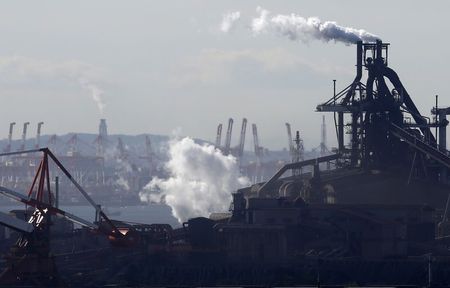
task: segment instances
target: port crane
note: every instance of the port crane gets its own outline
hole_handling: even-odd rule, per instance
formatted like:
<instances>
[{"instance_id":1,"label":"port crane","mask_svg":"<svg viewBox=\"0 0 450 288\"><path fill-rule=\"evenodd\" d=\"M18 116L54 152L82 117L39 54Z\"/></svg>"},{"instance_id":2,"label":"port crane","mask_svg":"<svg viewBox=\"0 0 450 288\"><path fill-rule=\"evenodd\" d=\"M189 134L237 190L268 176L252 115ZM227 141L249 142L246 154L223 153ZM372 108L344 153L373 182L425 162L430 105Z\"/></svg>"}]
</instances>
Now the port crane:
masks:
<instances>
[{"instance_id":1,"label":"port crane","mask_svg":"<svg viewBox=\"0 0 450 288\"><path fill-rule=\"evenodd\" d=\"M43 157L39 165L31 186L28 192L27 196L0 185L0 194L39 210L47 209L49 214L61 215L71 221L86 227L103 230L106 233L116 237L122 237L123 235L111 221L102 210L100 205L96 203L57 158L48 148L37 149L29 150L5 153L1 153L0 156L7 156L30 153L43 152ZM50 159L72 183L88 202L95 210L99 223L92 223L79 217L64 211L55 207L55 200L51 190L49 168ZM108 228L105 230L105 223Z\"/></svg>"},{"instance_id":2,"label":"port crane","mask_svg":"<svg viewBox=\"0 0 450 288\"><path fill-rule=\"evenodd\" d=\"M5 147L4 152L10 152L11 150L12 142L13 130L16 123L17 122L11 122L9 127L8 142L7 146Z\"/></svg>"},{"instance_id":3,"label":"port crane","mask_svg":"<svg viewBox=\"0 0 450 288\"><path fill-rule=\"evenodd\" d=\"M233 125L233 119L231 118L229 118L227 130L224 149L224 154L227 155L231 153L231 141Z\"/></svg>"},{"instance_id":4,"label":"port crane","mask_svg":"<svg viewBox=\"0 0 450 288\"><path fill-rule=\"evenodd\" d=\"M216 148L220 149L221 145L222 129L222 124L219 124L217 128L216 138L215 145Z\"/></svg>"},{"instance_id":5,"label":"port crane","mask_svg":"<svg viewBox=\"0 0 450 288\"><path fill-rule=\"evenodd\" d=\"M101 208L89 195L57 158L48 148L40 148L31 150L3 153L0 156L5 156L41 152L43 156L31 185L26 195L0 185L0 194L33 208L31 215L27 221L21 220L4 213L0 213L0 224L4 225L21 233L11 253L9 267L0 274L0 285L9 285L24 275L33 271L40 275L45 275L44 283L56 285L56 270L53 260L49 253L49 233L53 215L57 215L75 223L106 235L113 245L127 245L135 240L129 230L119 229L107 216ZM95 210L97 220L93 223L75 215L58 208L55 199L57 195L52 194L49 166L50 162L56 165Z\"/></svg>"},{"instance_id":6,"label":"port crane","mask_svg":"<svg viewBox=\"0 0 450 288\"><path fill-rule=\"evenodd\" d=\"M36 141L35 148L40 148L40 142L42 126L43 126L44 122L40 122L37 124L37 128Z\"/></svg>"},{"instance_id":7,"label":"port crane","mask_svg":"<svg viewBox=\"0 0 450 288\"><path fill-rule=\"evenodd\" d=\"M27 131L28 125L31 123L29 122L25 122L23 125L22 137L22 141L21 146L19 150L20 151L21 151L25 150L26 142Z\"/></svg>"}]
</instances>

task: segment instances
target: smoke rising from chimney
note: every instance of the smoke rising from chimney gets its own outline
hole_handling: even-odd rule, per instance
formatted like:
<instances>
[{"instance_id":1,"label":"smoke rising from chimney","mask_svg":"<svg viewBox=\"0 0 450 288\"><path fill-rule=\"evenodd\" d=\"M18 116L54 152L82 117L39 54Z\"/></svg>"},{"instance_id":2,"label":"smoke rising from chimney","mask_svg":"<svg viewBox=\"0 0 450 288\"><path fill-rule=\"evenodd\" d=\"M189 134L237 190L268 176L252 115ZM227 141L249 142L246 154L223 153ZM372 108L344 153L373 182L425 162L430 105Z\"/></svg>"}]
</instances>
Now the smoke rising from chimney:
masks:
<instances>
[{"instance_id":1,"label":"smoke rising from chimney","mask_svg":"<svg viewBox=\"0 0 450 288\"><path fill-rule=\"evenodd\" d=\"M144 187L140 194L141 201L148 202L161 202L165 203L171 207L173 215L181 223L193 217L203 216L207 217L213 212L221 212L228 211L229 206L233 193L239 188L250 184L248 179L240 176L236 158L230 155L226 156L213 146L208 144L200 145L196 143L190 138L187 137L180 140L172 140L169 149L169 155L170 159L166 164L166 168L170 175L168 179L153 178L151 182Z\"/></svg>"},{"instance_id":2,"label":"smoke rising from chimney","mask_svg":"<svg viewBox=\"0 0 450 288\"><path fill-rule=\"evenodd\" d=\"M92 100L96 103L96 106L102 117L105 109L105 104L103 100L103 90L98 85L99 79L101 74L98 69L90 65L76 60L64 61L54 61L18 56L11 56L9 57L0 57L0 73L6 77L21 79L37 79L37 81L48 80L54 81L56 79L68 81L81 86L81 88L88 91Z\"/></svg>"},{"instance_id":3,"label":"smoke rising from chimney","mask_svg":"<svg viewBox=\"0 0 450 288\"><path fill-rule=\"evenodd\" d=\"M314 39L326 42L332 41L341 42L348 45L354 44L358 41L369 42L375 42L379 37L362 29L342 26L333 21L322 21L316 17L310 17L306 18L293 13L288 15L279 14L272 16L269 11L258 6L256 10L259 16L252 19L249 26L254 35L258 35L268 33L282 36L294 41L298 41L307 42ZM221 31L225 33L232 29L233 25L242 15L237 11L224 15L221 26Z\"/></svg>"},{"instance_id":4,"label":"smoke rising from chimney","mask_svg":"<svg viewBox=\"0 0 450 288\"><path fill-rule=\"evenodd\" d=\"M332 21L326 21L322 22L318 17L311 17L305 18L296 14L284 15L280 14L274 16L270 16L270 12L258 6L257 10L259 17L253 19L251 25L252 32L257 35L265 32L274 33L289 38L290 40L307 42L311 39L321 40L327 42L331 41L342 42L346 44L353 44L358 41L369 42L375 42L378 38L377 36L362 29L341 26Z\"/></svg>"},{"instance_id":5,"label":"smoke rising from chimney","mask_svg":"<svg viewBox=\"0 0 450 288\"><path fill-rule=\"evenodd\" d=\"M104 93L102 89L99 88L99 87L92 83L88 80L84 78L80 78L79 81L80 85L85 89L89 91L90 94L93 101L95 102L101 116L105 115L104 114L105 104L102 98L103 93Z\"/></svg>"},{"instance_id":6,"label":"smoke rising from chimney","mask_svg":"<svg viewBox=\"0 0 450 288\"><path fill-rule=\"evenodd\" d=\"M241 15L239 11L234 11L236 12L232 12L224 14L223 17L220 27L220 30L225 33L227 33L233 28L235 23L239 20Z\"/></svg>"}]
</instances>

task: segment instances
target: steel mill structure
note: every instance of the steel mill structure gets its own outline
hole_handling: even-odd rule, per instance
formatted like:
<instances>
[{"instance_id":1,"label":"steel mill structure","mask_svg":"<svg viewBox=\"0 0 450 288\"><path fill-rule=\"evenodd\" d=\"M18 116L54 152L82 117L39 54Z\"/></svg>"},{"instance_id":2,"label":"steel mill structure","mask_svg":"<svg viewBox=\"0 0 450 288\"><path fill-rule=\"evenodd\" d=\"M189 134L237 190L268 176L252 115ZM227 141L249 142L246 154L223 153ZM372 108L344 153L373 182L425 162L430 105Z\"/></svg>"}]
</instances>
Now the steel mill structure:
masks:
<instances>
[{"instance_id":1,"label":"steel mill structure","mask_svg":"<svg viewBox=\"0 0 450 288\"><path fill-rule=\"evenodd\" d=\"M267 151L261 145L256 124L252 122L254 162L243 162L247 119L243 119L239 144L235 149L231 145L233 118L228 121L225 145L221 144L222 124L218 126L215 144L225 154L238 156L241 170L252 176L253 185L232 192L231 209L191 219L175 227L165 224L139 224L110 219L90 195L87 183L83 182L47 148L33 150L42 154L27 189L20 187L0 187L0 193L31 208L0 215L0 223L16 231L4 239L5 258L0 284L19 286L156 286L193 287L218 286L287 287L308 285L331 287L365 286L446 287L450 283L449 154L446 147L447 107L433 106L434 121L421 114L396 72L388 64L388 42L356 43L356 78L340 92L336 90L329 100L317 106L316 111L333 113L337 132L338 148L327 148L326 125L323 121L318 157L308 158L298 131L293 138L290 124L286 124L289 160L267 180L262 179ZM59 209L55 200L67 192L52 181L52 169L57 169L93 207L97 216L94 223ZM23 151L15 152L10 144L1 156L14 155L22 161L31 161ZM128 157L120 139L117 144L120 157L124 162ZM84 227L75 228L74 222Z\"/></svg>"}]
</instances>

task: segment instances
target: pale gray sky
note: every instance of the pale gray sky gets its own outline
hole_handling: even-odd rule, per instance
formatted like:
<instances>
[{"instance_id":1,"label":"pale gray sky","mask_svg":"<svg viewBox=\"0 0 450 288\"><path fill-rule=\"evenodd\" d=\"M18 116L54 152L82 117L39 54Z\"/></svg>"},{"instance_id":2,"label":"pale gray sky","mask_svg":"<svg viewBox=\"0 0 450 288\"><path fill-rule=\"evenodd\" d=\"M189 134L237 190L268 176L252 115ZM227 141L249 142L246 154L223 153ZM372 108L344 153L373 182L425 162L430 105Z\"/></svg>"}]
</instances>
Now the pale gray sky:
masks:
<instances>
[{"instance_id":1,"label":"pale gray sky","mask_svg":"<svg viewBox=\"0 0 450 288\"><path fill-rule=\"evenodd\" d=\"M227 123L228 116L235 119L234 143L236 145L241 118L246 116L250 123L257 123L262 145L277 150L287 145L284 123L290 122L294 130L300 130L308 148L319 145L321 115L314 112L316 105L332 96L332 79L338 79L338 87L343 88L353 79L355 48L341 44L312 41L306 44L271 35L252 36L247 27L252 18L257 16L256 7L260 6L278 14L296 13L303 16L316 16L324 20L335 20L341 25L365 29L391 43L390 64L397 72L422 112L428 115L436 94L441 95L441 103L450 105L447 69L450 65L447 46L450 27L447 23L449 7L448 1L297 1L110 1L1 1L0 6L0 93L2 101L0 117L0 138L6 137L9 121L32 122L32 134L38 121L45 121L44 133L96 132L100 113L90 91L96 87L103 91L104 115L108 122L110 133L134 134L139 133L169 134L178 127L182 127L182 134L209 140L214 140L217 123ZM241 11L239 26L226 35L219 30L223 14L232 11ZM328 116L329 143L334 140L332 117ZM251 144L251 135L248 129L248 149ZM15 137L19 137L20 131L16 129Z\"/></svg>"}]
</instances>

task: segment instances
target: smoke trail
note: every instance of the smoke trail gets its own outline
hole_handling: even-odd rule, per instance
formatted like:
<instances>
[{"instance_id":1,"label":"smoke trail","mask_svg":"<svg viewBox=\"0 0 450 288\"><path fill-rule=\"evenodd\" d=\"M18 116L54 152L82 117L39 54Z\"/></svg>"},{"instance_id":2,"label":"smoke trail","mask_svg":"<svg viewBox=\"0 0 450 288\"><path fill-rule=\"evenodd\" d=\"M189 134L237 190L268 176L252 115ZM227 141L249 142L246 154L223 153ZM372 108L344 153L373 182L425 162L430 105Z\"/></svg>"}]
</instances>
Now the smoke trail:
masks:
<instances>
[{"instance_id":1,"label":"smoke trail","mask_svg":"<svg viewBox=\"0 0 450 288\"><path fill-rule=\"evenodd\" d=\"M103 90L99 88L97 83L102 82L98 80L102 78L98 69L88 64L78 61L73 60L69 61L54 61L18 56L12 56L10 57L0 57L0 73L3 78L8 77L12 79L32 79L36 78L38 81L47 80L53 80L57 79L76 83L89 92L92 99L95 102L100 114L104 115L105 104L103 100Z\"/></svg>"},{"instance_id":2,"label":"smoke trail","mask_svg":"<svg viewBox=\"0 0 450 288\"><path fill-rule=\"evenodd\" d=\"M322 22L318 17L313 17L305 18L296 14L284 15L279 14L270 18L270 12L258 6L257 10L259 17L253 19L251 25L252 30L256 35L265 32L272 32L287 37L291 40L298 41L307 41L310 39L322 40L326 42L333 40L337 42L342 42L346 44L353 44L359 41L370 42L374 42L379 38L375 35L368 32L362 29L357 29L349 27L340 26L336 22L328 21Z\"/></svg>"},{"instance_id":3,"label":"smoke trail","mask_svg":"<svg viewBox=\"0 0 450 288\"><path fill-rule=\"evenodd\" d=\"M104 93L102 89L101 89L97 86L89 81L83 78L80 78L79 81L80 85L85 89L89 91L92 99L95 102L101 116L105 115L104 114L105 104L102 98L103 93Z\"/></svg>"},{"instance_id":4,"label":"smoke trail","mask_svg":"<svg viewBox=\"0 0 450 288\"><path fill-rule=\"evenodd\" d=\"M104 154L104 158L108 164L114 167L114 173L116 177L112 184L121 189L125 191L130 191L131 189L130 185L129 180L133 173L133 169L130 163L127 159L122 159L119 157L120 153L116 147L111 148L107 148ZM127 147L124 148L127 149Z\"/></svg>"},{"instance_id":5,"label":"smoke trail","mask_svg":"<svg viewBox=\"0 0 450 288\"><path fill-rule=\"evenodd\" d=\"M227 211L231 200L231 193L240 187L249 184L248 178L239 177L239 171L236 160L232 155L226 156L209 144L201 145L197 144L191 139L187 137L177 141L170 142L169 153L170 159L166 165L166 168L171 176L167 179L154 178L140 193L141 201L150 202L163 202L171 206L173 215L180 223L185 221L190 218L200 216L209 216L209 213Z\"/></svg>"},{"instance_id":6,"label":"smoke trail","mask_svg":"<svg viewBox=\"0 0 450 288\"><path fill-rule=\"evenodd\" d=\"M328 21L322 22L318 17L311 17L305 18L295 14L270 16L270 12L260 7L257 7L258 17L252 19L250 27L255 36L264 33L271 33L286 37L294 41L301 41L306 42L312 39L321 40L327 42L331 41L342 42L346 44L353 44L358 41L369 42L375 42L379 37L362 29L341 26L333 21ZM233 26L234 22L240 19L241 15L239 11L224 15L221 25L221 31L227 33Z\"/></svg>"},{"instance_id":7,"label":"smoke trail","mask_svg":"<svg viewBox=\"0 0 450 288\"><path fill-rule=\"evenodd\" d=\"M231 12L223 15L223 18L220 26L220 30L225 33L229 32L233 27L235 23L239 20L241 15L239 11L234 11L236 12Z\"/></svg>"}]
</instances>

